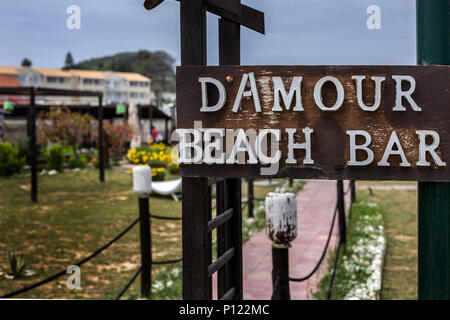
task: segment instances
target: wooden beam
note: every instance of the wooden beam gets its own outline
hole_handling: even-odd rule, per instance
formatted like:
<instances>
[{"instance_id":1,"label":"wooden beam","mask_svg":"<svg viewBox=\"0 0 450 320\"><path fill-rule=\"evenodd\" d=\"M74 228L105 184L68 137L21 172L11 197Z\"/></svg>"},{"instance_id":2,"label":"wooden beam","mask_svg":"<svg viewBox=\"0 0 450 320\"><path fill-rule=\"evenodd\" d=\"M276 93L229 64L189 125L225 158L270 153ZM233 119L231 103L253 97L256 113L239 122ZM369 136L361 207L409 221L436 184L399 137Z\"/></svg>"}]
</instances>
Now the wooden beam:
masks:
<instances>
[{"instance_id":1,"label":"wooden beam","mask_svg":"<svg viewBox=\"0 0 450 320\"><path fill-rule=\"evenodd\" d=\"M156 7L161 4L164 0L145 0L144 5L145 9L150 10L154 9Z\"/></svg>"},{"instance_id":2,"label":"wooden beam","mask_svg":"<svg viewBox=\"0 0 450 320\"><path fill-rule=\"evenodd\" d=\"M241 15L241 5L240 0L206 0L207 6L219 10L225 10L236 15ZM207 10L210 11L212 10Z\"/></svg>"},{"instance_id":3,"label":"wooden beam","mask_svg":"<svg viewBox=\"0 0 450 320\"><path fill-rule=\"evenodd\" d=\"M235 6L235 0L205 0L206 10L209 12L236 23L255 31L260 33L265 34L264 13L250 7L241 4L239 10Z\"/></svg>"},{"instance_id":4,"label":"wooden beam","mask_svg":"<svg viewBox=\"0 0 450 320\"><path fill-rule=\"evenodd\" d=\"M208 11L221 17L229 20L236 23L262 34L265 34L264 13L252 8L245 5L241 5L241 14L239 15L219 7L214 6L209 2L212 0L206 0L206 7Z\"/></svg>"}]
</instances>

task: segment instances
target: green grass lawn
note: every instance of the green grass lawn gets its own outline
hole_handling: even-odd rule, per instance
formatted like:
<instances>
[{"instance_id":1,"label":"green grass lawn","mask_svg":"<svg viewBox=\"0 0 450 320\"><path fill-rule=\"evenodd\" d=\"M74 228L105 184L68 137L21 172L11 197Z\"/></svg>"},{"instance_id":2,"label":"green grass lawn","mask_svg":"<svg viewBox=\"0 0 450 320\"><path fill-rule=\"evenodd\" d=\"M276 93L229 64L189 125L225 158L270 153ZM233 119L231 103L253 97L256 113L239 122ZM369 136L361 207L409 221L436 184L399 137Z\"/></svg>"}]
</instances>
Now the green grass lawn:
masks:
<instances>
[{"instance_id":1,"label":"green grass lawn","mask_svg":"<svg viewBox=\"0 0 450 320\"><path fill-rule=\"evenodd\" d=\"M381 294L381 299L417 299L417 266L418 262L417 257L418 233L417 198L417 191L413 190L397 190L393 191L375 190L371 197L368 190L360 189L357 191L359 197L378 203L382 208L385 221L385 233L387 244ZM367 185L373 184L370 182L359 182L356 184ZM398 182L392 183L388 184L412 184L410 183Z\"/></svg>"},{"instance_id":2,"label":"green grass lawn","mask_svg":"<svg viewBox=\"0 0 450 320\"><path fill-rule=\"evenodd\" d=\"M32 205L29 199L29 177L1 178L0 183L0 266L6 268L6 253L8 248L24 255L29 269L36 272L36 276L22 280L10 280L0 279L0 295L37 281L66 268L71 264L85 257L112 238L132 222L138 215L137 199L131 189L132 181L131 175L114 170L107 170L106 183L102 184L98 182L98 171L91 169L61 174L54 176L39 176L39 204ZM26 293L20 297L33 298L114 298L140 265L138 225L115 244L91 261L81 267L82 290L70 290L66 288L66 277ZM177 258L181 256L181 221L164 221L152 219L153 249L154 260ZM167 198L152 196L150 204L152 213L165 216L181 216L181 204ZM139 286L135 284L130 290L130 294L136 294ZM158 273L163 267L155 267L154 274Z\"/></svg>"},{"instance_id":3,"label":"green grass lawn","mask_svg":"<svg viewBox=\"0 0 450 320\"><path fill-rule=\"evenodd\" d=\"M28 269L35 271L37 275L21 280L10 280L0 277L0 295L34 283L62 270L85 257L111 239L138 217L137 199L132 190L132 176L124 171L112 170L106 171L106 182L102 185L98 180L98 171L90 168L76 172L69 172L52 176L39 176L39 204L30 203L29 187L29 176L6 178L0 178L0 268L7 268L6 256L7 250L14 250L25 257ZM139 227L135 226L127 235L98 256L81 267L81 290L69 290L66 286L67 275L55 281L20 295L21 298L94 298L113 299L127 283L140 265L139 241ZM153 259L157 261L180 258L181 254L181 221L152 220ZM181 216L181 202L175 202L171 198L152 195L150 201L150 210L155 215L175 217ZM175 265L153 266L154 281L158 287L167 277L168 271L181 270L181 263ZM176 298L179 291L179 282L172 288L168 288L168 293L154 295L153 298ZM139 277L123 298L137 298L139 294ZM267 192L273 191L274 187L255 187L255 196L264 198ZM180 280L180 275L175 273L169 282L174 277Z\"/></svg>"}]
</instances>

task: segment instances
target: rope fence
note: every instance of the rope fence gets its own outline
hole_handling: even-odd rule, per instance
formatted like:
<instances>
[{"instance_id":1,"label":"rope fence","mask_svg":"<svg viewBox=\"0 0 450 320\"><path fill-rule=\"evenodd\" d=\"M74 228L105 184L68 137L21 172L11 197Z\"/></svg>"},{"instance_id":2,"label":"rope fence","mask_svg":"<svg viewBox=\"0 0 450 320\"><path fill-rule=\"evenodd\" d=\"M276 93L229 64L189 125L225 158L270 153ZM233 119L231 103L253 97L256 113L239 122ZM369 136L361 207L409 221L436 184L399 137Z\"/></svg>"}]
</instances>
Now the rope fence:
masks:
<instances>
[{"instance_id":1,"label":"rope fence","mask_svg":"<svg viewBox=\"0 0 450 320\"><path fill-rule=\"evenodd\" d=\"M124 236L129 231L141 220L138 218L134 221L126 228L111 240L107 243L95 251L87 257L71 265L81 266L85 263L89 261L108 248L114 243ZM46 284L58 278L67 273L67 271L63 270L47 278L36 283L18 290L4 295L0 297L1 298L9 298L31 290Z\"/></svg>"},{"instance_id":2,"label":"rope fence","mask_svg":"<svg viewBox=\"0 0 450 320\"><path fill-rule=\"evenodd\" d=\"M95 251L85 258L77 262L72 264L79 267L88 262L107 249L113 244L119 240L132 229L137 223L141 221L141 217L138 217L128 226L122 231L118 234L112 239ZM0 298L10 298L29 291L44 285L53 281L68 273L65 269L59 272L38 282L15 291L8 293L4 295L0 296ZM117 296L116 300L120 299L134 282L138 276L142 271L142 264L130 280ZM182 258L164 261L152 261L151 264L156 265L163 265L177 263L182 261ZM173 217L166 217L158 216L150 214L149 217L157 219L166 220L181 220L181 218Z\"/></svg>"}]
</instances>

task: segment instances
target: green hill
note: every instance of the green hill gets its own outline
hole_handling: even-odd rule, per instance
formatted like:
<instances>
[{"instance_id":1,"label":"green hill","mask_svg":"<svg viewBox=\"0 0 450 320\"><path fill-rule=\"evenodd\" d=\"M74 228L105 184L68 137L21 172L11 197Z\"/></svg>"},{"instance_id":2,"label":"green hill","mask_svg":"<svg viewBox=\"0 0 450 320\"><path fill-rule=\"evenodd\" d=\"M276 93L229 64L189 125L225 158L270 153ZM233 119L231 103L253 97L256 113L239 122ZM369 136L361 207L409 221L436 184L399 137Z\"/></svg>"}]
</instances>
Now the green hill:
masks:
<instances>
[{"instance_id":1,"label":"green hill","mask_svg":"<svg viewBox=\"0 0 450 320\"><path fill-rule=\"evenodd\" d=\"M77 63L71 66L72 69L77 69L98 70L107 71L109 70L123 72L134 72L142 74L152 79L152 89L155 93L158 100L162 92L175 92L175 76L174 67L175 59L164 51L156 51L152 52L144 50L141 50L137 52L127 52L119 53L109 56L94 58Z\"/></svg>"}]
</instances>

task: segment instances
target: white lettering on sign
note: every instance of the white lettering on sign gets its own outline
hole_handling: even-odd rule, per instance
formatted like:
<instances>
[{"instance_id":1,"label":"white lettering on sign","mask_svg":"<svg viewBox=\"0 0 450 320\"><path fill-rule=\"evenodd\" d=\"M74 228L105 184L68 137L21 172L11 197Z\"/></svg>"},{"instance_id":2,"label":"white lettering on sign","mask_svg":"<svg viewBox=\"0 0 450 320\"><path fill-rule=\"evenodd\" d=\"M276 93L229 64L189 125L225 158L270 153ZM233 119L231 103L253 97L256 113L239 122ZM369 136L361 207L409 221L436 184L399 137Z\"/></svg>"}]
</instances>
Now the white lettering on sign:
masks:
<instances>
[{"instance_id":1,"label":"white lettering on sign","mask_svg":"<svg viewBox=\"0 0 450 320\"><path fill-rule=\"evenodd\" d=\"M295 122L286 122L284 129L264 127L260 129L253 123L250 128L220 128L178 129L180 155L178 160L180 164L195 164L199 163L212 164L278 164L283 161L288 164L314 165L312 150L313 127L320 117L317 112L339 112L345 101L347 106L353 106L365 112L373 113L376 121L382 121L391 127L388 133L376 126L371 125L367 116L362 123L368 130L346 128L346 156L344 161L348 167L362 167L367 166L386 167L397 166L407 168L414 166L421 167L446 167L445 157L439 149L441 138L437 131L412 129L408 123L407 127L394 129L397 125L389 120L392 114L375 113L381 106L396 112L422 112L422 107L417 104L413 97L416 87L416 79L409 75L375 76L360 74L355 75L347 74L348 80L323 74L313 76L316 82L309 84L307 75L294 75L290 73L288 78L264 74L258 79L254 72L243 73L230 95L230 80L227 85L212 77L198 77L201 93L201 103L200 112L210 113L219 111L228 106L233 113L243 112L245 116L257 116L250 121L259 120L258 113L269 112L270 122L266 118L260 120L263 126L270 124L283 125L275 118L282 112L304 112L310 108L317 108L308 123L304 128L296 128ZM336 98L332 105L326 106L324 96L330 90L335 90ZM395 90L386 90L392 95L386 104L382 94L386 85L395 85ZM345 127L359 126L359 121L345 118ZM211 105L207 95L214 90L218 101ZM316 143L323 144L329 141L318 141L324 136L316 132ZM267 99L262 105L269 110L262 110L259 91L262 99ZM320 163L324 157L319 155L315 159ZM233 118L245 122L247 118ZM283 151L278 147L283 140ZM324 89L328 81L332 86ZM303 104L302 98L306 100L308 105ZM243 105L251 110L242 110ZM346 92L356 96L345 96ZM340 115L333 120L340 121ZM226 101L229 96L234 101ZM244 99L251 103L243 104ZM317 126L321 130L326 127ZM410 150L416 145L416 150ZM322 153L324 148L319 146ZM423 100L423 89L421 95Z\"/></svg>"},{"instance_id":2,"label":"white lettering on sign","mask_svg":"<svg viewBox=\"0 0 450 320\"><path fill-rule=\"evenodd\" d=\"M381 99L381 84L385 79L385 77L371 77L371 78L375 83L375 100L373 105L371 106L367 106L364 102L362 96L363 95L362 90L362 84L363 80L367 77L363 76L352 76L352 77L356 82L356 86L357 98L358 104L362 110L367 111L373 111L377 110L380 105Z\"/></svg>"},{"instance_id":3,"label":"white lettering on sign","mask_svg":"<svg viewBox=\"0 0 450 320\"><path fill-rule=\"evenodd\" d=\"M278 129L263 129L258 131L251 129L246 130L242 129L203 128L199 129L177 129L176 132L179 136L179 154L178 163L183 164L201 163L210 164L272 164L279 163L282 155L279 147L282 131ZM371 148L372 138L368 132L363 130L346 130L349 140L349 155L348 166L367 166L373 163L375 155ZM307 165L314 165L312 157L311 148L313 129L306 127L301 130L304 138L303 142L297 142L295 136L299 129L291 128L285 128L284 133L287 137L287 156L285 160L285 164L297 164L299 159L295 155L295 150L304 150L304 156L300 163ZM440 138L437 132L430 130L416 130L419 146L417 166L431 166L431 162L427 160L427 153L438 167L445 167L446 163L439 156L436 151L440 143ZM391 167L389 160L391 156L399 156L401 160L399 167L411 167L411 163L407 159L396 131L392 131L380 161L376 165L380 167ZM271 148L267 146L268 135L272 137ZM431 137L432 142L427 145L426 138ZM357 145L357 136L364 140ZM359 161L357 158L357 154L364 154Z\"/></svg>"},{"instance_id":4,"label":"white lettering on sign","mask_svg":"<svg viewBox=\"0 0 450 320\"><path fill-rule=\"evenodd\" d=\"M321 110L326 111L336 111L342 106L344 99L344 89L342 85L336 77L327 76L320 79L316 84L314 88L314 100L316 104ZM322 88L324 84L329 81L335 85L337 92L337 97L336 101L334 105L330 107L324 106L322 99Z\"/></svg>"},{"instance_id":5,"label":"white lettering on sign","mask_svg":"<svg viewBox=\"0 0 450 320\"><path fill-rule=\"evenodd\" d=\"M430 130L417 130L416 133L419 137L419 161L417 162L417 166L431 166L430 162L426 160L426 153L428 152L432 158L438 166L446 166L446 163L442 161L435 151L438 147L440 142L440 138L437 132ZM431 136L433 141L432 144L428 145L426 143L426 136Z\"/></svg>"},{"instance_id":6,"label":"white lettering on sign","mask_svg":"<svg viewBox=\"0 0 450 320\"><path fill-rule=\"evenodd\" d=\"M283 110L280 104L280 96L282 97L286 110L290 110L294 95L295 95L296 99L295 101L296 103L292 111L303 111L301 95L301 84L303 77L299 76L295 76L292 81L291 86L288 94L285 88L281 77L273 77L274 89L274 105L271 111L283 111Z\"/></svg>"},{"instance_id":7,"label":"white lettering on sign","mask_svg":"<svg viewBox=\"0 0 450 320\"><path fill-rule=\"evenodd\" d=\"M313 129L307 127L307 128L301 129L305 136L305 143L294 143L294 135L297 130L295 129L287 128L286 131L288 134L288 156L285 163L294 164L298 162L294 158L294 149L304 149L306 153L305 157L302 164L315 164L311 157L311 134L313 133Z\"/></svg>"},{"instance_id":8,"label":"white lettering on sign","mask_svg":"<svg viewBox=\"0 0 450 320\"><path fill-rule=\"evenodd\" d=\"M406 109L401 102L403 97L408 101L412 108L412 109L417 112L422 110L414 101L411 96L414 91L416 87L416 83L414 78L410 76L397 76L395 75L391 77L396 81L396 104L393 110L396 111L405 111ZM406 91L402 91L402 85L403 81L409 82L410 88Z\"/></svg>"},{"instance_id":9,"label":"white lettering on sign","mask_svg":"<svg viewBox=\"0 0 450 320\"><path fill-rule=\"evenodd\" d=\"M398 137L394 130L391 134L388 144L383 155L382 159L379 163L378 161L378 166L390 166L390 164L388 160L391 155L399 155L401 158L402 162L400 163L400 167L410 167L411 165L407 160L401 145ZM396 150L393 149L395 146Z\"/></svg>"},{"instance_id":10,"label":"white lettering on sign","mask_svg":"<svg viewBox=\"0 0 450 320\"><path fill-rule=\"evenodd\" d=\"M253 72L251 73L243 75L239 89L233 107L232 111L237 113L241 105L242 99L244 97L252 97L253 99L256 112L262 112L261 108L260 103L255 77ZM246 90L249 81L250 90Z\"/></svg>"},{"instance_id":11,"label":"white lettering on sign","mask_svg":"<svg viewBox=\"0 0 450 320\"><path fill-rule=\"evenodd\" d=\"M345 91L343 85L337 78L330 76L325 76L318 80L314 87L313 94L315 104L321 111L338 111L343 104L345 97ZM289 91L286 90L282 77L272 77L273 87L273 94L274 100L272 110L277 112L290 111L294 100L295 102L292 111L304 111L301 91L303 76L293 76ZM209 77L199 77L199 81L201 85L202 103L200 110L202 112L215 112L221 110L226 103L226 98L227 94L225 86L219 80ZM406 111L406 107L403 104L403 99L407 100L413 111L418 112L422 111L412 97L416 87L416 82L413 77L405 75L393 75L391 79L395 80L396 86L395 106L393 106L393 111ZM239 112L244 98L252 98L254 106L256 112L262 112L256 79L254 73L252 72L243 74L237 94L232 107L232 111L236 113ZM363 100L363 90L362 85L367 76L362 75L355 75L351 77L355 81L356 89L356 97L360 108L365 111L376 111L379 107L381 103L382 89L382 83L387 78L374 76L370 80L375 82L375 99L373 105L369 106ZM331 106L326 106L323 102L322 89L326 82L330 82L334 85L337 95L336 102ZM218 102L213 106L208 106L208 96L207 83L215 86L219 94ZM402 89L403 83L408 83L410 87L406 90ZM280 102L283 101L285 108L283 109Z\"/></svg>"},{"instance_id":12,"label":"white lettering on sign","mask_svg":"<svg viewBox=\"0 0 450 320\"><path fill-rule=\"evenodd\" d=\"M350 130L345 132L350 136L350 159L347 163L347 165L352 166L364 166L368 165L372 162L374 158L374 154L372 150L368 148L371 142L371 137L369 133L365 131L361 130L354 130L352 131ZM362 150L367 154L367 158L365 160L359 161L356 160L356 150ZM365 142L361 145L356 145L356 137L357 135L361 136L365 138Z\"/></svg>"},{"instance_id":13,"label":"white lettering on sign","mask_svg":"<svg viewBox=\"0 0 450 320\"><path fill-rule=\"evenodd\" d=\"M220 110L225 105L226 99L226 91L224 85L219 81L215 79L208 77L202 77L198 79L201 84L202 96L202 106L200 110L202 112L214 112ZM218 90L219 94L219 98L217 103L213 106L208 106L208 105L207 83L209 83L215 86Z\"/></svg>"}]
</instances>

